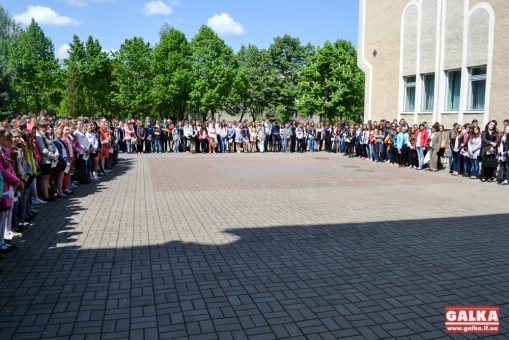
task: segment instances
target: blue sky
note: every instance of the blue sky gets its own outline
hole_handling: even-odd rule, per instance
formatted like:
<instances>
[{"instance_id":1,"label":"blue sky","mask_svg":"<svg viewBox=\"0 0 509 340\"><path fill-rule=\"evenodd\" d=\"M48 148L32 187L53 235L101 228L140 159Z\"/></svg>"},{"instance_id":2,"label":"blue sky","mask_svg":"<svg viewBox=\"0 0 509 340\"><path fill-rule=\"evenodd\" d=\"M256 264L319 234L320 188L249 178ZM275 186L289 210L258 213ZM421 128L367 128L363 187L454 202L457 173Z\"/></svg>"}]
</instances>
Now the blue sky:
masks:
<instances>
[{"instance_id":1,"label":"blue sky","mask_svg":"<svg viewBox=\"0 0 509 340\"><path fill-rule=\"evenodd\" d=\"M47 36L51 38L58 56L65 56L65 45L71 41L74 33L84 40L90 35L98 39L105 50L118 50L125 39L140 36L153 45L158 42L158 30L165 21L184 33L190 41L202 24L207 24L213 28L225 42L233 48L235 52L243 45L253 44L261 48L268 48L274 37L286 34L299 38L302 43L310 43L316 46L321 45L327 40L333 41L339 38L350 40L357 46L358 24L358 1L350 0L255 0L248 1L235 0L67 0L0 0L0 4L6 8L15 18L22 22L29 22L31 17L35 17Z\"/></svg>"}]
</instances>

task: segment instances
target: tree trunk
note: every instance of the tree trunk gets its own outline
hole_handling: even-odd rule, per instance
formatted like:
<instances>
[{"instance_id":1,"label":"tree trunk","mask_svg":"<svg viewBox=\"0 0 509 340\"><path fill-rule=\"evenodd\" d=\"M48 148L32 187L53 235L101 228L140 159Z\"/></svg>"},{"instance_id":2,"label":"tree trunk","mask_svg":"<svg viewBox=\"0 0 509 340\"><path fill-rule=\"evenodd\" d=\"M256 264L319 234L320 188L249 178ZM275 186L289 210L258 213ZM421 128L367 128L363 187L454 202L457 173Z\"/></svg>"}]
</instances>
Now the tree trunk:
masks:
<instances>
[{"instance_id":1,"label":"tree trunk","mask_svg":"<svg viewBox=\"0 0 509 340\"><path fill-rule=\"evenodd\" d=\"M36 112L39 113L41 111L40 106L39 98L36 94L35 99Z\"/></svg>"}]
</instances>

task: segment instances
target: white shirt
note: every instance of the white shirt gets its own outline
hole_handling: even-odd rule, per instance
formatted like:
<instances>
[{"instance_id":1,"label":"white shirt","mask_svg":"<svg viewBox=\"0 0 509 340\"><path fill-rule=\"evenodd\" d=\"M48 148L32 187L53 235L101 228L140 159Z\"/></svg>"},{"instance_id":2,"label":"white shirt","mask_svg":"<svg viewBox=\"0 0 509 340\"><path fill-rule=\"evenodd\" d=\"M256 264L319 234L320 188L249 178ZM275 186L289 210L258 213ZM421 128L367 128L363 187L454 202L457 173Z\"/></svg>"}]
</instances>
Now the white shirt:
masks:
<instances>
[{"instance_id":1,"label":"white shirt","mask_svg":"<svg viewBox=\"0 0 509 340\"><path fill-rule=\"evenodd\" d=\"M99 146L98 141L96 137L95 133L91 133L91 134L87 132L86 135L87 138L89 142L90 146L90 150L92 153L96 151L97 150Z\"/></svg>"},{"instance_id":2,"label":"white shirt","mask_svg":"<svg viewBox=\"0 0 509 340\"><path fill-rule=\"evenodd\" d=\"M85 134L77 130L73 133L76 138L78 142L79 146L79 154L82 155L86 153L86 151L88 151L90 147L90 143L86 137Z\"/></svg>"}]
</instances>

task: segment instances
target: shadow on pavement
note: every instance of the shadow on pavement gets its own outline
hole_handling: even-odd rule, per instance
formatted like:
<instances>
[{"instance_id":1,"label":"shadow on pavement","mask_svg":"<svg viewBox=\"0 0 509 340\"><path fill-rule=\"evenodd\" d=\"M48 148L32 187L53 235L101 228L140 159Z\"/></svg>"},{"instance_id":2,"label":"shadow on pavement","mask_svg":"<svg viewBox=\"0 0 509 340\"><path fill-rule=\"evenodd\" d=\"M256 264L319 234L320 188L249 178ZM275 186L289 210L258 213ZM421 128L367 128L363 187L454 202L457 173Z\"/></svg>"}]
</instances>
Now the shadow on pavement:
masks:
<instances>
[{"instance_id":1,"label":"shadow on pavement","mask_svg":"<svg viewBox=\"0 0 509 340\"><path fill-rule=\"evenodd\" d=\"M507 214L491 214L480 216L364 223L231 229L224 231L238 237L239 241L223 245L205 245L176 242L150 246L107 248L83 250L72 246L73 228L64 214L61 221L42 230L34 230L27 237L47 238L25 252L16 265L3 274L0 284L0 338L61 338L86 339L90 338L173 339L236 339L317 338L330 339L433 338L450 337L444 331L444 313L446 305L499 305L503 317L509 304L509 288ZM506 318L501 321L501 332L493 338L507 338L509 326ZM480 338L489 334L452 335L452 338ZM81 210L79 199L71 204L73 212ZM68 246L50 249L55 243L68 242Z\"/></svg>"}]
</instances>

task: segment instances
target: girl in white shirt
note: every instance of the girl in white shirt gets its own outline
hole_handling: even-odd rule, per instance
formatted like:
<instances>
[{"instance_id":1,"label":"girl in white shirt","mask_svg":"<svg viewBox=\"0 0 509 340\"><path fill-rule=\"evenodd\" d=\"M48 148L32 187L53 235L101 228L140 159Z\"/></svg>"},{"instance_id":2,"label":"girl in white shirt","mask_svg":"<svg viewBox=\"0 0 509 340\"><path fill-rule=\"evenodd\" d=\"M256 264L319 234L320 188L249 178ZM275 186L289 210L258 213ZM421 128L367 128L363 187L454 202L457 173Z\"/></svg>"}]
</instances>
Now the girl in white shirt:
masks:
<instances>
[{"instance_id":1,"label":"girl in white shirt","mask_svg":"<svg viewBox=\"0 0 509 340\"><path fill-rule=\"evenodd\" d=\"M99 147L99 142L95 133L94 133L92 124L89 124L87 128L86 136L90 144L90 158L92 162L92 175L93 179L97 179L99 178L97 172L98 167L97 150Z\"/></svg>"}]
</instances>

